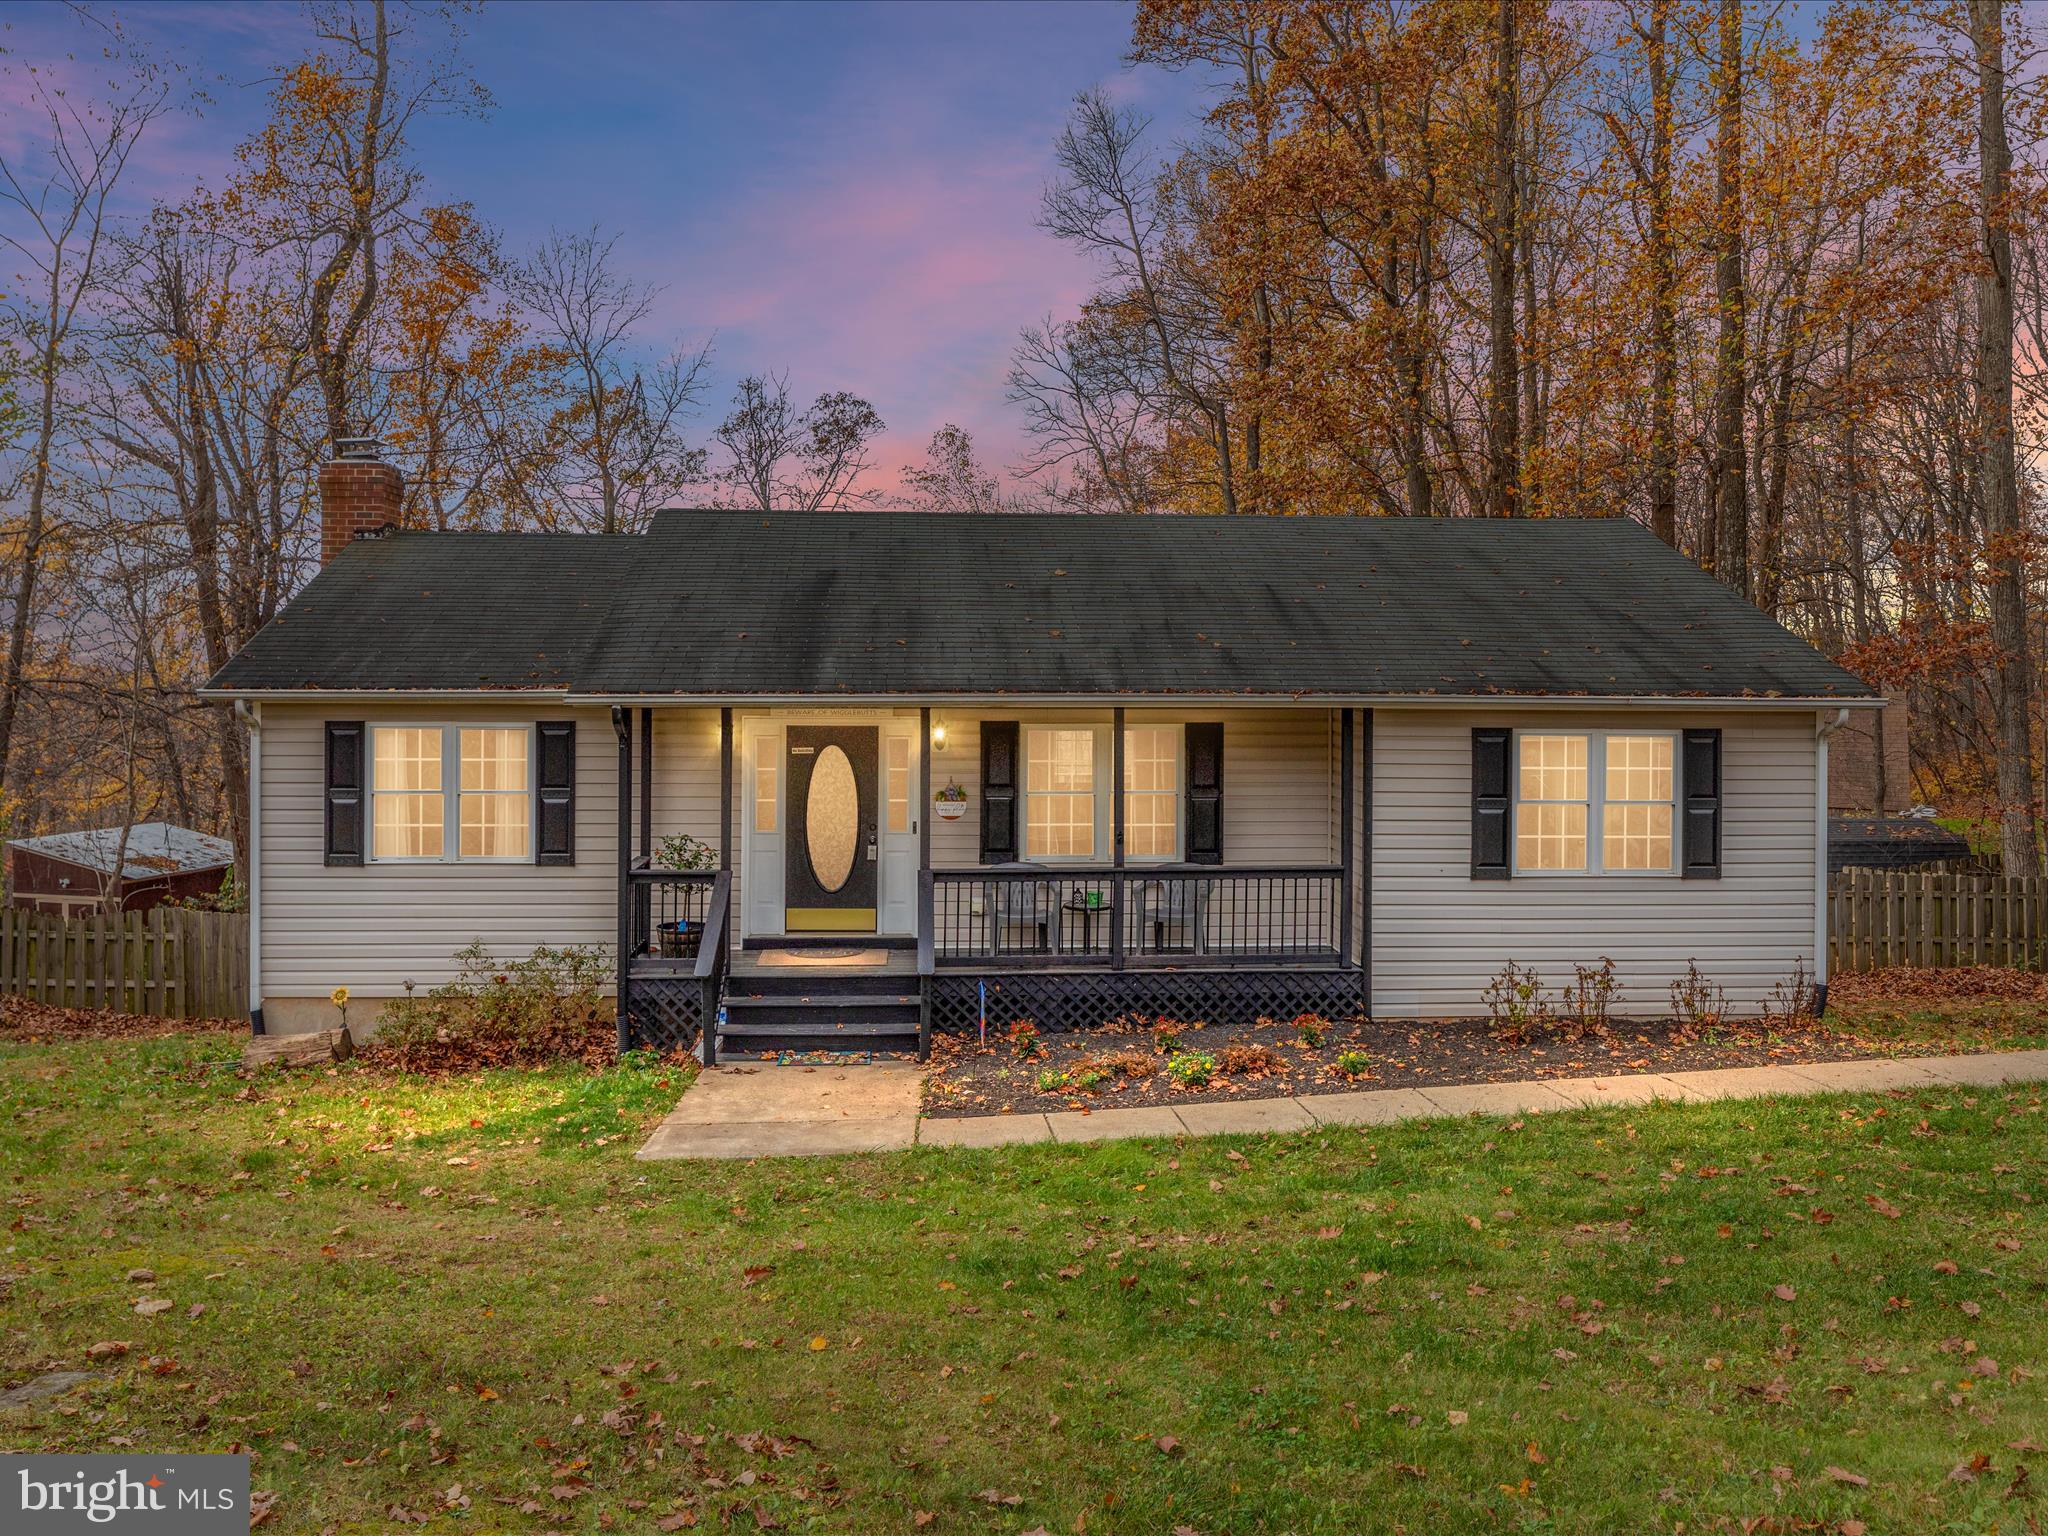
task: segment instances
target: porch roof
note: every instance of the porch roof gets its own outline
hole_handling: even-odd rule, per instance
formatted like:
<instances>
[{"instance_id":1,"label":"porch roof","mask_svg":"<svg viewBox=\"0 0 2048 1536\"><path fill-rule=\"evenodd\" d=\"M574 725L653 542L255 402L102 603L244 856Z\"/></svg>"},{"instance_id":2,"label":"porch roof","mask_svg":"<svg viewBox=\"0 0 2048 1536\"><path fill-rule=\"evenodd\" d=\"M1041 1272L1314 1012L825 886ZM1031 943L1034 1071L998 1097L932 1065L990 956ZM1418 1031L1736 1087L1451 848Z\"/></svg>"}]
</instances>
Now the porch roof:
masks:
<instances>
[{"instance_id":1,"label":"porch roof","mask_svg":"<svg viewBox=\"0 0 2048 1536\"><path fill-rule=\"evenodd\" d=\"M1867 699L1874 692L1630 520L984 516L864 512L813 514L724 511L665 511L642 536L405 533L351 545L211 682L209 691L531 689L656 698L1007 696L1261 697L1484 696Z\"/></svg>"}]
</instances>

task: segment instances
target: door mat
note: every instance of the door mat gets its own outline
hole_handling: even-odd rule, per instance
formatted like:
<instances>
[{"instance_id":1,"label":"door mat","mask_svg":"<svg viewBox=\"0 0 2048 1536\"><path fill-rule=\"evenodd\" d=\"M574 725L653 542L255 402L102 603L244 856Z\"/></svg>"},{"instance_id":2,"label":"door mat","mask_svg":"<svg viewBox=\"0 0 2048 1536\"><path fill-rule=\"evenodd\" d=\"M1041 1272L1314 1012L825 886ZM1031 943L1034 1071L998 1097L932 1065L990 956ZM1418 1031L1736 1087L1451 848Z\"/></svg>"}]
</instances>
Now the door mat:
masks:
<instances>
[{"instance_id":1,"label":"door mat","mask_svg":"<svg viewBox=\"0 0 2048 1536\"><path fill-rule=\"evenodd\" d=\"M763 967L805 967L858 965L879 967L888 964L889 952L882 948L835 947L797 950L765 950L760 952L758 962Z\"/></svg>"}]
</instances>

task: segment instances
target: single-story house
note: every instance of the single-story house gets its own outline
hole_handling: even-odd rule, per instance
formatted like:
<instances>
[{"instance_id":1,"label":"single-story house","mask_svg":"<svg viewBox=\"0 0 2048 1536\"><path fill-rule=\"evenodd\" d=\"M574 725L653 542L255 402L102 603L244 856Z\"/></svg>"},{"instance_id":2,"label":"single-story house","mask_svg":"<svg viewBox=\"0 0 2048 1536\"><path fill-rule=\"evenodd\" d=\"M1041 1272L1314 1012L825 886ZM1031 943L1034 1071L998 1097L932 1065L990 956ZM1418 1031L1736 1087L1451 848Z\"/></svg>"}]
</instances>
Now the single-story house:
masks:
<instances>
[{"instance_id":1,"label":"single-story house","mask_svg":"<svg viewBox=\"0 0 2048 1536\"><path fill-rule=\"evenodd\" d=\"M216 896L234 867L234 848L229 840L170 823L150 822L129 825L124 845L122 827L93 828L13 840L8 843L9 903L17 908L67 916L101 910L118 894L118 911L146 913L167 900L196 901Z\"/></svg>"},{"instance_id":2,"label":"single-story house","mask_svg":"<svg viewBox=\"0 0 2048 1536\"><path fill-rule=\"evenodd\" d=\"M1661 1011L1690 961L1749 1013L1796 971L1824 984L1827 736L1877 694L1629 520L1011 516L674 510L634 536L394 532L399 473L359 445L323 473L325 568L208 686L250 724L256 1028L324 1027L335 986L368 1004L443 981L473 939L507 956L541 945L615 944L622 1042L733 1048L816 1039L883 1040L1027 1018L1048 1029L1130 1014L1218 1020L1267 1014L1473 1015L1508 961L1562 984L1576 965L1614 960L1624 1008ZM666 839L699 839L712 868L664 868Z\"/></svg>"}]
</instances>

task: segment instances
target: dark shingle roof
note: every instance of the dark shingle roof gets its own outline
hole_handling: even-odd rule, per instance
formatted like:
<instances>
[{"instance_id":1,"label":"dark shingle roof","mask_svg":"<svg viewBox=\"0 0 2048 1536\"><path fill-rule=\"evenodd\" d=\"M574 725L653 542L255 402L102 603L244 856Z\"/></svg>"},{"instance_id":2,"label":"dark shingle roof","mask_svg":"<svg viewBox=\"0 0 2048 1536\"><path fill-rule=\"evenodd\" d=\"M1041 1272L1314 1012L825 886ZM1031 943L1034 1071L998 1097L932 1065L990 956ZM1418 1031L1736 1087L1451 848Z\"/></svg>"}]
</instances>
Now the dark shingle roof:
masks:
<instances>
[{"instance_id":1,"label":"dark shingle roof","mask_svg":"<svg viewBox=\"0 0 2048 1536\"><path fill-rule=\"evenodd\" d=\"M1928 818L1831 817L1828 826L1829 873L1849 868L1906 869L1944 861L1969 859L1970 847L1965 837Z\"/></svg>"},{"instance_id":2,"label":"dark shingle roof","mask_svg":"<svg viewBox=\"0 0 2048 1536\"><path fill-rule=\"evenodd\" d=\"M351 546L213 681L220 691L565 687L581 693L719 697L882 695L1490 695L1870 697L1872 691L1630 521L1016 516L673 511L641 537L404 534Z\"/></svg>"}]
</instances>

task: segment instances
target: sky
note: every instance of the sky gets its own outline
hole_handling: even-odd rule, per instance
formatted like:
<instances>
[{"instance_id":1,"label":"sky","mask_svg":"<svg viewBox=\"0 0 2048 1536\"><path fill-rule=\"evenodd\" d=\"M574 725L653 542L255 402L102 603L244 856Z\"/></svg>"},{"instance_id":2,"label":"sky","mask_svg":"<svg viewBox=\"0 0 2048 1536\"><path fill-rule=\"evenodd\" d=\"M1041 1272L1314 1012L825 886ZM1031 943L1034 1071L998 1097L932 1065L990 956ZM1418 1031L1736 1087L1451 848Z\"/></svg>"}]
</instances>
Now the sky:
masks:
<instances>
[{"instance_id":1,"label":"sky","mask_svg":"<svg viewBox=\"0 0 2048 1536\"><path fill-rule=\"evenodd\" d=\"M654 349L712 340L716 380L698 433L706 437L744 373L785 371L799 401L842 388L868 397L888 425L874 452L885 489L946 421L968 428L992 468L1015 463L1023 445L1020 412L1005 402L1003 379L1017 330L1048 315L1071 315L1090 288L1089 265L1034 226L1056 136L1075 93L1098 84L1152 115L1162 143L1191 135L1202 107L1198 81L1151 67L1126 67L1131 6L1118 0L999 3L560 4L498 0L467 20L462 58L496 101L488 118L431 118L413 136L436 199L470 201L516 253L556 228L620 231L619 253L633 277L663 286L647 340ZM148 47L173 50L213 99L201 112L156 126L132 170L131 199L180 196L196 178L222 179L235 143L263 120L267 83L306 43L296 6L210 2L102 8ZM31 63L91 76L88 30L56 0L8 6L0 30L10 70ZM0 113L14 113L19 87L0 84Z\"/></svg>"}]
</instances>

